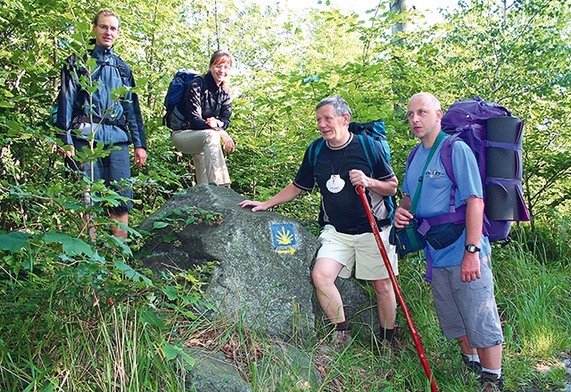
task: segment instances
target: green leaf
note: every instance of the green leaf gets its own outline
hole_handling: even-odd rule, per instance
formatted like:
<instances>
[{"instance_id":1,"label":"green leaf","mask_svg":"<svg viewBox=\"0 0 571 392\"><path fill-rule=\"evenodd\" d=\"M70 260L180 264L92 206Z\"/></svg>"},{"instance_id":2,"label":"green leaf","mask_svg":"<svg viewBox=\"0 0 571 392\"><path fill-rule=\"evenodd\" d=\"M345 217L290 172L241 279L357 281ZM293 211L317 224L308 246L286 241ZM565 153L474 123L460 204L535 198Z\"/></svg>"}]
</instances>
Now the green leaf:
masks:
<instances>
[{"instance_id":1,"label":"green leaf","mask_svg":"<svg viewBox=\"0 0 571 392\"><path fill-rule=\"evenodd\" d=\"M114 264L117 269L123 272L127 272L131 273L134 272L133 268L125 263L124 263L120 261L115 261Z\"/></svg>"},{"instance_id":2,"label":"green leaf","mask_svg":"<svg viewBox=\"0 0 571 392\"><path fill-rule=\"evenodd\" d=\"M168 286L164 288L162 290L167 296L169 300L173 300L177 298L178 298L178 291L172 286Z\"/></svg>"},{"instance_id":3,"label":"green leaf","mask_svg":"<svg viewBox=\"0 0 571 392\"><path fill-rule=\"evenodd\" d=\"M153 229L161 229L167 227L169 224L167 222L161 221L155 221L153 224Z\"/></svg>"},{"instance_id":4,"label":"green leaf","mask_svg":"<svg viewBox=\"0 0 571 392\"><path fill-rule=\"evenodd\" d=\"M185 363L191 366L194 366L196 362L195 359L185 352L183 347L179 345L174 345L166 342L163 348L163 351L167 359L167 360L171 360L175 359L179 354Z\"/></svg>"},{"instance_id":5,"label":"green leaf","mask_svg":"<svg viewBox=\"0 0 571 392\"><path fill-rule=\"evenodd\" d=\"M196 360L187 353L185 351L181 351L181 356L184 361L190 366L194 367L196 363ZM187 368L186 365L185 368Z\"/></svg>"},{"instance_id":6,"label":"green leaf","mask_svg":"<svg viewBox=\"0 0 571 392\"><path fill-rule=\"evenodd\" d=\"M29 240L33 238L32 235L20 232L11 232L7 234L0 234L0 250L6 250L12 253L17 253L24 249L29 249Z\"/></svg>"},{"instance_id":7,"label":"green leaf","mask_svg":"<svg viewBox=\"0 0 571 392\"><path fill-rule=\"evenodd\" d=\"M86 62L85 61L87 67L93 68L96 67L97 63L97 60L95 58L91 57L89 57Z\"/></svg>"},{"instance_id":8,"label":"green leaf","mask_svg":"<svg viewBox=\"0 0 571 392\"><path fill-rule=\"evenodd\" d=\"M87 256L92 256L94 252L90 245L83 240L78 238L75 238L63 233L45 233L44 239L46 243L61 243L64 252L68 254L73 256L77 256L83 254Z\"/></svg>"},{"instance_id":9,"label":"green leaf","mask_svg":"<svg viewBox=\"0 0 571 392\"><path fill-rule=\"evenodd\" d=\"M166 342L163 348L163 351L167 359L167 360L171 360L175 359L178 355L180 351L177 347L167 342Z\"/></svg>"},{"instance_id":10,"label":"green leaf","mask_svg":"<svg viewBox=\"0 0 571 392\"><path fill-rule=\"evenodd\" d=\"M130 266L120 261L116 260L114 263L114 266L129 278L136 282L142 281L143 282L150 286L154 285L151 280L138 272Z\"/></svg>"},{"instance_id":11,"label":"green leaf","mask_svg":"<svg viewBox=\"0 0 571 392\"><path fill-rule=\"evenodd\" d=\"M154 311L150 310L146 311L147 310L143 310L140 314L140 318L139 320L140 322L149 324L157 327L161 329L165 328L165 324L163 320L158 317Z\"/></svg>"},{"instance_id":12,"label":"green leaf","mask_svg":"<svg viewBox=\"0 0 571 392\"><path fill-rule=\"evenodd\" d=\"M83 240L78 238L70 238L62 243L64 251L72 255L79 255L83 254L87 256L93 256L93 250L90 245Z\"/></svg>"}]
</instances>

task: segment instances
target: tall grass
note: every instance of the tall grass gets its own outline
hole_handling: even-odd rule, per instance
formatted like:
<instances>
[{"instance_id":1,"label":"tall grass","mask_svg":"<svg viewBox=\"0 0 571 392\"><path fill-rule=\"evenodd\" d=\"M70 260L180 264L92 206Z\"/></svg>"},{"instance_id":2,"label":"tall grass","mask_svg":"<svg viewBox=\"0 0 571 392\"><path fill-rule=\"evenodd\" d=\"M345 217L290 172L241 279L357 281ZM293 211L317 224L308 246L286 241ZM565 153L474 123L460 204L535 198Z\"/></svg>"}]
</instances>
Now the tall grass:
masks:
<instances>
[{"instance_id":1,"label":"tall grass","mask_svg":"<svg viewBox=\"0 0 571 392\"><path fill-rule=\"evenodd\" d=\"M329 327L319 326L315 337L288 343L278 341L258 331L249 330L240 322L249 316L246 309L234 323L211 310L200 312L209 306L201 301L200 287L209 275L206 270L189 272L185 275L156 277L151 283L135 282L124 276L119 280L115 271L87 265L91 275L79 267L56 269L39 274L4 274L0 281L3 305L0 309L0 391L193 391L194 387L187 376L193 372L196 360L187 347L211 350L225 356L255 391L430 391L430 386L402 311L398 312L397 348L389 357L365 328L343 352L335 352L328 343ZM539 246L530 247L523 232L518 241L503 249L498 246L493 252L493 269L496 281L496 296L505 334L503 367L508 391L556 391L564 388L566 373L561 361L571 350L571 300L569 293L571 271L568 257L548 258L549 252L538 251ZM448 392L477 390L475 376L464 370L456 341L446 341L439 328L429 284L424 281L424 263L417 255L401 260L398 279L429 364L439 389Z\"/></svg>"},{"instance_id":2,"label":"tall grass","mask_svg":"<svg viewBox=\"0 0 571 392\"><path fill-rule=\"evenodd\" d=\"M566 262L560 259L553 260L545 257L546 253L526 250L524 242L517 242L496 252L496 260L494 264L494 271L496 279L496 294L506 337L504 356L504 367L508 375L513 374L513 386L521 389L546 390L559 388L564 380L565 369L561 365L560 360L571 351L571 298L568 293L571 282L571 265L568 257Z\"/></svg>"},{"instance_id":3,"label":"tall grass","mask_svg":"<svg viewBox=\"0 0 571 392\"><path fill-rule=\"evenodd\" d=\"M39 342L31 342L26 352L12 342L3 341L3 355L0 361L1 376L0 381L1 389L7 391L131 391L184 390L184 378L175 375L175 367L165 361L160 347L165 338L139 321L136 311L127 306L119 305L102 319L89 321L70 318L64 321L59 331L53 330L46 333ZM23 339L27 331L23 330Z\"/></svg>"},{"instance_id":4,"label":"tall grass","mask_svg":"<svg viewBox=\"0 0 571 392\"><path fill-rule=\"evenodd\" d=\"M564 388L566 373L562 360L571 350L571 301L568 291L570 280L569 264L538 258L520 242L514 242L508 247L494 249L493 266L496 282L496 296L505 334L503 367L506 380L506 389L513 391L557 391ZM318 382L306 376L306 384L284 380L280 388L270 382L275 374L283 374L284 360L261 361L251 355L242 368L245 376L250 380L256 391L292 390L339 391L429 391L430 387L404 316L399 310L397 321L400 325L398 337L399 347L388 360L383 354L376 341L369 336L356 336L351 345L341 353L324 350L322 341L306 342L300 349L320 371L321 377ZM464 369L460 356L460 349L455 341L446 341L439 329L429 285L424 280L424 263L413 257L401 261L399 281L429 364L440 390L462 392L478 389L476 377ZM269 349L274 343L260 334L249 344L256 344L263 357L280 355ZM226 333L240 337L244 333L230 329ZM328 330L320 330L317 335L325 340ZM289 370L290 374L303 373L301 368Z\"/></svg>"},{"instance_id":5,"label":"tall grass","mask_svg":"<svg viewBox=\"0 0 571 392\"><path fill-rule=\"evenodd\" d=\"M162 290L161 286L137 291L133 286L130 295L118 301L107 297L100 297L90 285L79 286L73 271L58 279L40 279L30 276L21 281L3 281L2 291L5 305L0 312L0 391L180 391L185 390L185 369L193 360L184 354L169 357L168 348L177 349L180 345L173 341L171 327L161 319L176 313L154 299ZM191 289L184 295L190 295L196 289Z\"/></svg>"}]
</instances>

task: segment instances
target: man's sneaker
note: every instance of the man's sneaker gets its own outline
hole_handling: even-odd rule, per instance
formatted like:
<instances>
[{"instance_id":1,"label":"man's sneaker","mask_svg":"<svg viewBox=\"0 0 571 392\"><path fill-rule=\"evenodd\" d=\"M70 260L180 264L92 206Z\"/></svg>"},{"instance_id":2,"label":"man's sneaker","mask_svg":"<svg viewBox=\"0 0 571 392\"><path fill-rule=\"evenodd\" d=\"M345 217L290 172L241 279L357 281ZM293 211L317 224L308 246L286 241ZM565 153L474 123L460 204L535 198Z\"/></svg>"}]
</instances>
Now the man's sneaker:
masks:
<instances>
[{"instance_id":1,"label":"man's sneaker","mask_svg":"<svg viewBox=\"0 0 571 392\"><path fill-rule=\"evenodd\" d=\"M503 391L504 385L503 379L501 376L497 377L499 375L486 372L482 372L481 376L477 379L481 383L481 387L480 392L494 392Z\"/></svg>"},{"instance_id":2,"label":"man's sneaker","mask_svg":"<svg viewBox=\"0 0 571 392\"><path fill-rule=\"evenodd\" d=\"M335 330L333 334L333 341L332 339L334 349L339 352L343 351L350 343L351 339L350 330L340 331Z\"/></svg>"},{"instance_id":3,"label":"man's sneaker","mask_svg":"<svg viewBox=\"0 0 571 392\"><path fill-rule=\"evenodd\" d=\"M480 362L478 361L474 361L470 360L468 356L466 354L462 353L462 359L465 364L466 368L471 372L477 374L481 374L482 372L482 367Z\"/></svg>"}]
</instances>

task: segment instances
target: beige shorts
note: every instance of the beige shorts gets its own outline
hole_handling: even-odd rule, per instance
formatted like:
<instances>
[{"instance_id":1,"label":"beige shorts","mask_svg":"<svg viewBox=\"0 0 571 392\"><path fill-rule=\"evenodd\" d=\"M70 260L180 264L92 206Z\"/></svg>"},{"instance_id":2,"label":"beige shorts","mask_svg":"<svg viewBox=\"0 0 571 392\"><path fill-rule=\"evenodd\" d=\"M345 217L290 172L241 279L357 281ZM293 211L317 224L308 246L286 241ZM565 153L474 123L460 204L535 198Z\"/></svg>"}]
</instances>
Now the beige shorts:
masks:
<instances>
[{"instance_id":1,"label":"beige shorts","mask_svg":"<svg viewBox=\"0 0 571 392\"><path fill-rule=\"evenodd\" d=\"M329 258L338 262L344 266L339 273L338 277L345 278L350 278L354 265L355 267L355 277L364 280L376 280L389 278L389 274L386 268L377 243L373 233L353 234L338 233L332 225L326 225L320 235L319 239L321 246L317 254L317 259L322 258ZM398 264L396 251L394 246L389 244L389 239L390 225L380 229L380 235L395 276L398 275Z\"/></svg>"}]
</instances>

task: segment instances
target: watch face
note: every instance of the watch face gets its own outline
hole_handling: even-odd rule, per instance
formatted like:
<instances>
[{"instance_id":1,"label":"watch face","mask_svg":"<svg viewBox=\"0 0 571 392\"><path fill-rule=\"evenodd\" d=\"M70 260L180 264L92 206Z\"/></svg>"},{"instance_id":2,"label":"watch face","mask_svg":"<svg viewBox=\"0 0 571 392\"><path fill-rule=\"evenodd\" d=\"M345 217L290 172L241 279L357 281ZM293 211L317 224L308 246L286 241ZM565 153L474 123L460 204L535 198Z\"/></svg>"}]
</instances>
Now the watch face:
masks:
<instances>
[{"instance_id":1,"label":"watch face","mask_svg":"<svg viewBox=\"0 0 571 392\"><path fill-rule=\"evenodd\" d=\"M475 253L475 252L479 251L479 249L476 245L470 244L465 247L466 251L468 251L470 253Z\"/></svg>"}]
</instances>

